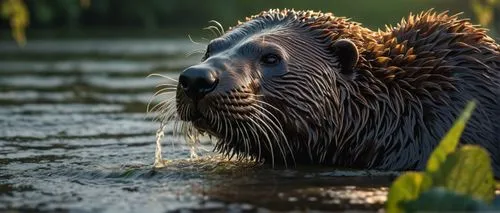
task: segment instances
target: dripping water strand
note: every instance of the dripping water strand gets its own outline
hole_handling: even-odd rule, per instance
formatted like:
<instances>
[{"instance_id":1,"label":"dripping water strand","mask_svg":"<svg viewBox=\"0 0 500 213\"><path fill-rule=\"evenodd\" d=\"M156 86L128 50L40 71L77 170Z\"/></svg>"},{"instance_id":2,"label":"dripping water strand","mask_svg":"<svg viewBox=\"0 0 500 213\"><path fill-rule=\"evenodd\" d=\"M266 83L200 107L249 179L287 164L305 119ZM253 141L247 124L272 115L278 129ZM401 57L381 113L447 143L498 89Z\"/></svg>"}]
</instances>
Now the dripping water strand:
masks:
<instances>
[{"instance_id":1,"label":"dripping water strand","mask_svg":"<svg viewBox=\"0 0 500 213\"><path fill-rule=\"evenodd\" d=\"M164 130L165 124L162 122L160 125L160 126L156 133L156 140L155 157L153 167L156 168L161 168L166 166L164 161L162 157L162 147L161 142L164 136Z\"/></svg>"},{"instance_id":2,"label":"dripping water strand","mask_svg":"<svg viewBox=\"0 0 500 213\"><path fill-rule=\"evenodd\" d=\"M192 159L196 159L199 157L197 153L197 151L200 146L200 139L199 137L201 133L196 129L194 128L189 128L189 132L188 130L186 135L187 137L186 143L187 142L190 148L190 158Z\"/></svg>"}]
</instances>

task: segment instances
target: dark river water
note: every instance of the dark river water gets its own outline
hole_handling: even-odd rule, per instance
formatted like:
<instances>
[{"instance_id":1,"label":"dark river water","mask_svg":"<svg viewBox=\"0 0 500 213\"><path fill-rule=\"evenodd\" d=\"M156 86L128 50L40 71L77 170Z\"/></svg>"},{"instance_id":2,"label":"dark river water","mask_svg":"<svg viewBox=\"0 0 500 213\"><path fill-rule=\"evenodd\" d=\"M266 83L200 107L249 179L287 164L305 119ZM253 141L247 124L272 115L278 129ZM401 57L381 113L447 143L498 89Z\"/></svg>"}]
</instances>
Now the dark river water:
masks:
<instances>
[{"instance_id":1,"label":"dark river water","mask_svg":"<svg viewBox=\"0 0 500 213\"><path fill-rule=\"evenodd\" d=\"M212 144L202 142L199 159L190 159L190 149L184 140L173 136L167 127L163 141L163 158L170 162L165 168L153 169L155 145L155 134L160 124L151 120L154 114L146 114L146 105L154 92L156 83L173 83L161 78L145 78L149 73L159 73L176 78L180 70L199 61L200 54L188 57L188 53L203 47L191 43L188 39L174 40L30 40L23 49L10 42L0 42L0 212L111 212L256 212L279 211L330 211L347 209L377 211L383 207L387 192L387 186L394 177L390 175L371 172L337 171L327 168L274 169L245 162L226 161L211 152Z\"/></svg>"}]
</instances>

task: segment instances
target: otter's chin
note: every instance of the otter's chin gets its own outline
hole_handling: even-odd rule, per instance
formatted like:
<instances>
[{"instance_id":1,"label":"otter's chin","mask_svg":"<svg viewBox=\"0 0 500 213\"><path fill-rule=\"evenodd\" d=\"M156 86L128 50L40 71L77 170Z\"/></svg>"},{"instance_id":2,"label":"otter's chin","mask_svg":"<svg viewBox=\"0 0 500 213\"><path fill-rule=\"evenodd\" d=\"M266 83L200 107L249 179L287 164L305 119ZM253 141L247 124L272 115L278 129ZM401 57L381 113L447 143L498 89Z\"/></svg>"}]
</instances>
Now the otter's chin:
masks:
<instances>
[{"instance_id":1,"label":"otter's chin","mask_svg":"<svg viewBox=\"0 0 500 213\"><path fill-rule=\"evenodd\" d=\"M202 133L207 133L213 136L217 137L220 135L212 128L211 127L206 119L202 117L201 117L193 121L192 122L193 126L199 131Z\"/></svg>"},{"instance_id":2,"label":"otter's chin","mask_svg":"<svg viewBox=\"0 0 500 213\"><path fill-rule=\"evenodd\" d=\"M209 126L207 122L203 117L199 117L198 119L192 121L193 126L199 130L206 131L209 129Z\"/></svg>"}]
</instances>

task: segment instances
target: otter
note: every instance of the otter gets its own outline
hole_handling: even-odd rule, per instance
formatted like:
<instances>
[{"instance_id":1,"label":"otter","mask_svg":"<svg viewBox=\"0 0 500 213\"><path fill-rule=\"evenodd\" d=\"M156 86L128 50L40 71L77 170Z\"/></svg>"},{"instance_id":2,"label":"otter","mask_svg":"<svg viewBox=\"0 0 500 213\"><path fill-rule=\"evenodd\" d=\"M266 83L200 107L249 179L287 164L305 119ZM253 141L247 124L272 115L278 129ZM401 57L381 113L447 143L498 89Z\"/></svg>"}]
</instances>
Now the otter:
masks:
<instances>
[{"instance_id":1,"label":"otter","mask_svg":"<svg viewBox=\"0 0 500 213\"><path fill-rule=\"evenodd\" d=\"M432 10L409 16L394 27L374 31L344 17L337 17L330 13L273 9L250 17L231 28L221 36L210 41L200 63L187 68L180 75L175 90L175 110L166 110L172 114L164 117L175 117L192 125L196 129L218 139L214 150L232 157L241 156L276 165L318 164L345 168L399 171L423 169L430 154L470 100L476 100L478 105L461 137L461 144L479 144L490 153L495 176L500 178L500 122L496 121L500 115L500 47L487 33L486 29L474 25L468 20L447 12L437 13Z\"/></svg>"}]
</instances>

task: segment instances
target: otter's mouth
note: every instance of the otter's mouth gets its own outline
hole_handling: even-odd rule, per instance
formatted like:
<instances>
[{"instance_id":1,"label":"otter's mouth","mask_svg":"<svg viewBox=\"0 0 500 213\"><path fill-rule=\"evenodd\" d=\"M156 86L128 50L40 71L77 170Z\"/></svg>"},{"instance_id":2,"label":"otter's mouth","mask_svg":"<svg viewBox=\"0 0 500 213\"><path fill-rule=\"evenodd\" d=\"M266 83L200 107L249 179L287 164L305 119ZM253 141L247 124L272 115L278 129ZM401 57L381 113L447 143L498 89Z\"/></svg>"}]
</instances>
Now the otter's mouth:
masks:
<instances>
[{"instance_id":1,"label":"otter's mouth","mask_svg":"<svg viewBox=\"0 0 500 213\"><path fill-rule=\"evenodd\" d=\"M190 121L195 128L202 133L205 132L209 133L210 135L217 136L217 133L213 130L211 125L209 124L208 120L201 112L197 110L192 110L194 111L188 121Z\"/></svg>"},{"instance_id":2,"label":"otter's mouth","mask_svg":"<svg viewBox=\"0 0 500 213\"><path fill-rule=\"evenodd\" d=\"M204 96L189 97L184 89L178 88L176 96L176 109L179 120L190 123L196 130L219 139L226 144L232 144L225 148L230 149L230 146L238 146L234 149L244 149L239 142L246 141L244 145L248 151L250 141L260 141L265 139L274 140L278 140L280 135L281 129L277 129L279 125L276 122L276 117L264 106L270 106L270 104L265 105L264 102L258 100L253 87L248 86L230 90L226 92L211 93Z\"/></svg>"},{"instance_id":3,"label":"otter's mouth","mask_svg":"<svg viewBox=\"0 0 500 213\"><path fill-rule=\"evenodd\" d=\"M192 123L197 129L207 131L209 129L209 125L206 119L199 113L198 116L191 120Z\"/></svg>"}]
</instances>

